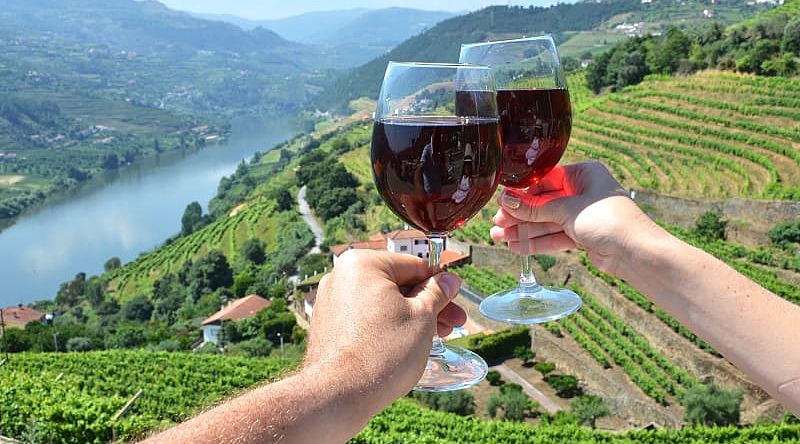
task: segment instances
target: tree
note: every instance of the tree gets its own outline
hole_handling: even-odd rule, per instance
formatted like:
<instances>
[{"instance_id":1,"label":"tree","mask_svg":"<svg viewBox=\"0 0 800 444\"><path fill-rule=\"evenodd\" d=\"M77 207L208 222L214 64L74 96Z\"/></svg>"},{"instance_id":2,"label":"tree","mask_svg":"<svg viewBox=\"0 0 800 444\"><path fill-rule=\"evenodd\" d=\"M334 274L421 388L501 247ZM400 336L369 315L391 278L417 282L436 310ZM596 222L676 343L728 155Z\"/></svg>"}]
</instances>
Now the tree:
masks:
<instances>
[{"instance_id":1,"label":"tree","mask_svg":"<svg viewBox=\"0 0 800 444\"><path fill-rule=\"evenodd\" d=\"M528 366L529 362L534 359L535 353L527 346L521 345L516 347L515 347L513 352L515 357L523 361L523 365Z\"/></svg>"},{"instance_id":2,"label":"tree","mask_svg":"<svg viewBox=\"0 0 800 444\"><path fill-rule=\"evenodd\" d=\"M521 421L531 413L531 408L538 408L538 405L530 403L528 396L524 393L521 386L513 383L502 385L500 389L500 394L494 394L490 396L487 406L487 414L493 418L497 416L497 410L502 408L504 419L515 421Z\"/></svg>"},{"instance_id":3,"label":"tree","mask_svg":"<svg viewBox=\"0 0 800 444\"><path fill-rule=\"evenodd\" d=\"M493 386L497 386L501 385L501 374L497 371L493 370L489 370L486 376L486 380Z\"/></svg>"},{"instance_id":4,"label":"tree","mask_svg":"<svg viewBox=\"0 0 800 444\"><path fill-rule=\"evenodd\" d=\"M596 426L596 420L601 417L609 415L610 411L604 403L603 399L597 396L591 395L584 395L578 397L571 402L571 410L573 414L579 418L582 424L589 425L593 430Z\"/></svg>"},{"instance_id":5,"label":"tree","mask_svg":"<svg viewBox=\"0 0 800 444\"><path fill-rule=\"evenodd\" d=\"M796 16L789 21L786 25L783 32L783 37L781 45L781 49L783 52L787 52L800 57L800 16Z\"/></svg>"},{"instance_id":6,"label":"tree","mask_svg":"<svg viewBox=\"0 0 800 444\"><path fill-rule=\"evenodd\" d=\"M114 153L108 153L104 158L103 162L102 167L107 170L113 170L118 168L119 164L118 156Z\"/></svg>"},{"instance_id":7,"label":"tree","mask_svg":"<svg viewBox=\"0 0 800 444\"><path fill-rule=\"evenodd\" d=\"M249 238L244 244L241 251L242 256L245 261L255 263L253 264L259 265L263 264L265 260L265 251L263 243L259 239L253 238Z\"/></svg>"},{"instance_id":8,"label":"tree","mask_svg":"<svg viewBox=\"0 0 800 444\"><path fill-rule=\"evenodd\" d=\"M139 295L128 301L122 308L122 314L123 318L133 321L146 321L150 320L153 310L153 305L147 297L143 295Z\"/></svg>"},{"instance_id":9,"label":"tree","mask_svg":"<svg viewBox=\"0 0 800 444\"><path fill-rule=\"evenodd\" d=\"M211 250L208 254L189 266L189 270L186 274L186 282L195 301L203 295L207 294L221 287L230 287L233 283L233 272L226 258L222 252L218 250Z\"/></svg>"},{"instance_id":10,"label":"tree","mask_svg":"<svg viewBox=\"0 0 800 444\"><path fill-rule=\"evenodd\" d=\"M541 373L543 377L546 377L548 373L549 373L555 370L555 365L551 363L545 362L539 362L534 365L535 369Z\"/></svg>"},{"instance_id":11,"label":"tree","mask_svg":"<svg viewBox=\"0 0 800 444\"><path fill-rule=\"evenodd\" d=\"M256 281L256 279L253 275L250 270L246 269L234 277L234 281L231 290L235 297L241 297L245 296L248 291L253 285Z\"/></svg>"},{"instance_id":12,"label":"tree","mask_svg":"<svg viewBox=\"0 0 800 444\"><path fill-rule=\"evenodd\" d=\"M277 211L288 211L293 209L295 204L294 199L288 189L284 188L279 188L273 193L272 197L277 202Z\"/></svg>"},{"instance_id":13,"label":"tree","mask_svg":"<svg viewBox=\"0 0 800 444\"><path fill-rule=\"evenodd\" d=\"M121 261L119 257L112 257L107 260L104 264L104 270L107 272L114 270L120 267L121 265Z\"/></svg>"},{"instance_id":14,"label":"tree","mask_svg":"<svg viewBox=\"0 0 800 444\"><path fill-rule=\"evenodd\" d=\"M184 236L190 234L200 226L202 221L202 208L197 201L193 201L186 207L181 220L182 228L181 232Z\"/></svg>"},{"instance_id":15,"label":"tree","mask_svg":"<svg viewBox=\"0 0 800 444\"><path fill-rule=\"evenodd\" d=\"M724 240L727 222L722 219L722 210L718 207L714 207L702 214L696 221L692 232L697 236L710 241L717 240Z\"/></svg>"},{"instance_id":16,"label":"tree","mask_svg":"<svg viewBox=\"0 0 800 444\"><path fill-rule=\"evenodd\" d=\"M739 423L740 415L740 407L743 397L741 392L737 390L725 390L713 383L703 385L697 384L688 389L681 400L685 410L684 417L685 421L692 424L700 424L708 426L717 425L735 425Z\"/></svg>"}]
</instances>

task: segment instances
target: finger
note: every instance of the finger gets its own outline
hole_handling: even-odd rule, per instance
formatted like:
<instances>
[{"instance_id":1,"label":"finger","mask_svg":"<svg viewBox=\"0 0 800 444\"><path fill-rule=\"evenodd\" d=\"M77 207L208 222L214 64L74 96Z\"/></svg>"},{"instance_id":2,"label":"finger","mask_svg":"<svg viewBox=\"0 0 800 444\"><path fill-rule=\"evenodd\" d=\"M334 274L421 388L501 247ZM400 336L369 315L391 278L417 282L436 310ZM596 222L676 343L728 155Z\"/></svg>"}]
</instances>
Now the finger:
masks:
<instances>
[{"instance_id":1,"label":"finger","mask_svg":"<svg viewBox=\"0 0 800 444\"><path fill-rule=\"evenodd\" d=\"M507 228L514 225L517 225L523 221L515 217L508 211L502 208L500 208L497 213L493 218L493 223L498 226L503 228Z\"/></svg>"},{"instance_id":2,"label":"finger","mask_svg":"<svg viewBox=\"0 0 800 444\"><path fill-rule=\"evenodd\" d=\"M489 232L490 236L494 242L506 242L506 231L511 229L508 229L496 226L491 227Z\"/></svg>"},{"instance_id":3,"label":"finger","mask_svg":"<svg viewBox=\"0 0 800 444\"><path fill-rule=\"evenodd\" d=\"M436 317L440 313L457 294L461 284L461 279L457 276L448 272L442 272L426 280L418 285L411 295L415 301L420 304L422 309Z\"/></svg>"},{"instance_id":4,"label":"finger","mask_svg":"<svg viewBox=\"0 0 800 444\"><path fill-rule=\"evenodd\" d=\"M453 330L453 328L449 326L445 325L441 323L437 323L437 335L442 338L443 338L451 334Z\"/></svg>"},{"instance_id":5,"label":"finger","mask_svg":"<svg viewBox=\"0 0 800 444\"><path fill-rule=\"evenodd\" d=\"M450 327L457 327L462 325L466 322L467 318L466 312L459 306L452 302L449 302L442 311L439 312L437 319L438 323Z\"/></svg>"},{"instance_id":6,"label":"finger","mask_svg":"<svg viewBox=\"0 0 800 444\"><path fill-rule=\"evenodd\" d=\"M535 195L530 195L515 190L505 189L499 199L500 206L513 217L520 220L532 222L554 222L562 225L566 222L568 211L566 207L570 201L570 197L565 197L562 193L557 191L544 193Z\"/></svg>"},{"instance_id":7,"label":"finger","mask_svg":"<svg viewBox=\"0 0 800 444\"><path fill-rule=\"evenodd\" d=\"M371 251L374 254L378 254L381 261L383 270L387 273L389 278L399 286L415 286L432 275L431 274L427 261L418 257L407 254L391 253L379 253Z\"/></svg>"},{"instance_id":8,"label":"finger","mask_svg":"<svg viewBox=\"0 0 800 444\"><path fill-rule=\"evenodd\" d=\"M577 248L575 242L564 233L557 233L528 240L529 251L536 254L549 253L554 253ZM521 252L519 240L515 242L509 242L509 248L510 250L519 254Z\"/></svg>"},{"instance_id":9,"label":"finger","mask_svg":"<svg viewBox=\"0 0 800 444\"><path fill-rule=\"evenodd\" d=\"M515 226L504 229L504 233L505 241L520 241L520 232L524 232L523 237L529 239L556 233L563 232L564 230L560 225L550 222L535 223L531 222L526 222Z\"/></svg>"},{"instance_id":10,"label":"finger","mask_svg":"<svg viewBox=\"0 0 800 444\"><path fill-rule=\"evenodd\" d=\"M568 182L567 179L569 170L567 168L560 166L556 166L541 179L540 179L538 183L533 184L526 190L528 194L533 195L549 192L564 190L565 186Z\"/></svg>"}]
</instances>

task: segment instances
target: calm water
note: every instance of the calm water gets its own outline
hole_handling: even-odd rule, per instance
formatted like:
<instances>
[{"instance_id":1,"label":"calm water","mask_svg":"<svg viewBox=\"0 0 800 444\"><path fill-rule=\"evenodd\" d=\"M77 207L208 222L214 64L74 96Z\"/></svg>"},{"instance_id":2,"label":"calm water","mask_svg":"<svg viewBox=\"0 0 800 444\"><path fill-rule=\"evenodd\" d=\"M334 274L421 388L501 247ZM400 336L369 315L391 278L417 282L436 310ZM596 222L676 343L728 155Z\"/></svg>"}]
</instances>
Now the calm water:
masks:
<instances>
[{"instance_id":1,"label":"calm water","mask_svg":"<svg viewBox=\"0 0 800 444\"><path fill-rule=\"evenodd\" d=\"M70 279L78 272L86 272L87 276L102 273L104 261L114 256L120 257L124 263L133 259L141 252L149 250L180 230L180 220L186 205L192 201L199 201L204 208L215 193L220 178L233 172L242 158L248 158L256 151L264 151L292 135L288 122L274 119L267 121L249 119L234 122L231 137L224 143L207 147L195 153L167 156L128 169L61 198L20 218L14 225L0 232L0 307L42 299L53 299L60 283Z\"/></svg>"}]
</instances>

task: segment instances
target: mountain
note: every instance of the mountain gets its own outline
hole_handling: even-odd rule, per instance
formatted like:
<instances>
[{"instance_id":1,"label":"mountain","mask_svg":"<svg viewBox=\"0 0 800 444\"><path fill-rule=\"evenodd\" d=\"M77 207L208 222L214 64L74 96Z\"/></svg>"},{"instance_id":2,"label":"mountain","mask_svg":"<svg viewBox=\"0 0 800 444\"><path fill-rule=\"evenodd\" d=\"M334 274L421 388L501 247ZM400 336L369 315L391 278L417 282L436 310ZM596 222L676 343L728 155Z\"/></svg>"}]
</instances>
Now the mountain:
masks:
<instances>
[{"instance_id":1,"label":"mountain","mask_svg":"<svg viewBox=\"0 0 800 444\"><path fill-rule=\"evenodd\" d=\"M329 59L335 61L336 68L347 68L357 66L383 54L405 40L434 26L440 21L453 17L454 13L442 11L430 11L407 8L394 7L374 10L366 9L349 9L345 10L312 12L277 20L249 20L229 15L198 14L199 17L225 21L245 29L266 28L276 32L285 39L317 46Z\"/></svg>"},{"instance_id":2,"label":"mountain","mask_svg":"<svg viewBox=\"0 0 800 444\"><path fill-rule=\"evenodd\" d=\"M32 0L24 2L12 2L0 10L0 47L0 62L53 76L60 81L74 82L97 93L150 106L178 108L190 112L223 112L264 107L281 112L294 109L306 98L309 89L318 89L324 77L317 70L327 65L318 50L285 39L263 27L248 31L227 23L199 19L184 13L170 10L157 1L109 0Z\"/></svg>"},{"instance_id":3,"label":"mountain","mask_svg":"<svg viewBox=\"0 0 800 444\"><path fill-rule=\"evenodd\" d=\"M314 99L314 106L320 109L344 109L350 100L363 96L376 97L385 68L389 60L406 61L455 62L458 58L460 44L507 36L532 35L546 31L555 33L592 29L615 15L636 11L641 7L641 0L612 0L608 1L589 1L573 4L560 4L549 7L520 7L494 6L443 21L430 29L405 41L394 49L339 78Z\"/></svg>"}]
</instances>

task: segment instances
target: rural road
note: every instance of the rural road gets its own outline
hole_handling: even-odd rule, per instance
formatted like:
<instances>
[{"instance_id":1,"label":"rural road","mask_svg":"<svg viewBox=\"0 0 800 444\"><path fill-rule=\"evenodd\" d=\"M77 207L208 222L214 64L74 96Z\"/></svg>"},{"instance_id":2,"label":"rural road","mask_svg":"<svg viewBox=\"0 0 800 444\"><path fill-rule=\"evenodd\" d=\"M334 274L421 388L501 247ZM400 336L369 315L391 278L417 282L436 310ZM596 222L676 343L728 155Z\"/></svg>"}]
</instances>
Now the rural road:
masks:
<instances>
[{"instance_id":1,"label":"rural road","mask_svg":"<svg viewBox=\"0 0 800 444\"><path fill-rule=\"evenodd\" d=\"M320 247L324 238L323 229L313 215L311 210L305 198L306 194L306 186L304 185L298 192L297 197L300 213L307 224L313 233L315 238L315 244L308 254L316 254L320 253Z\"/></svg>"}]
</instances>

